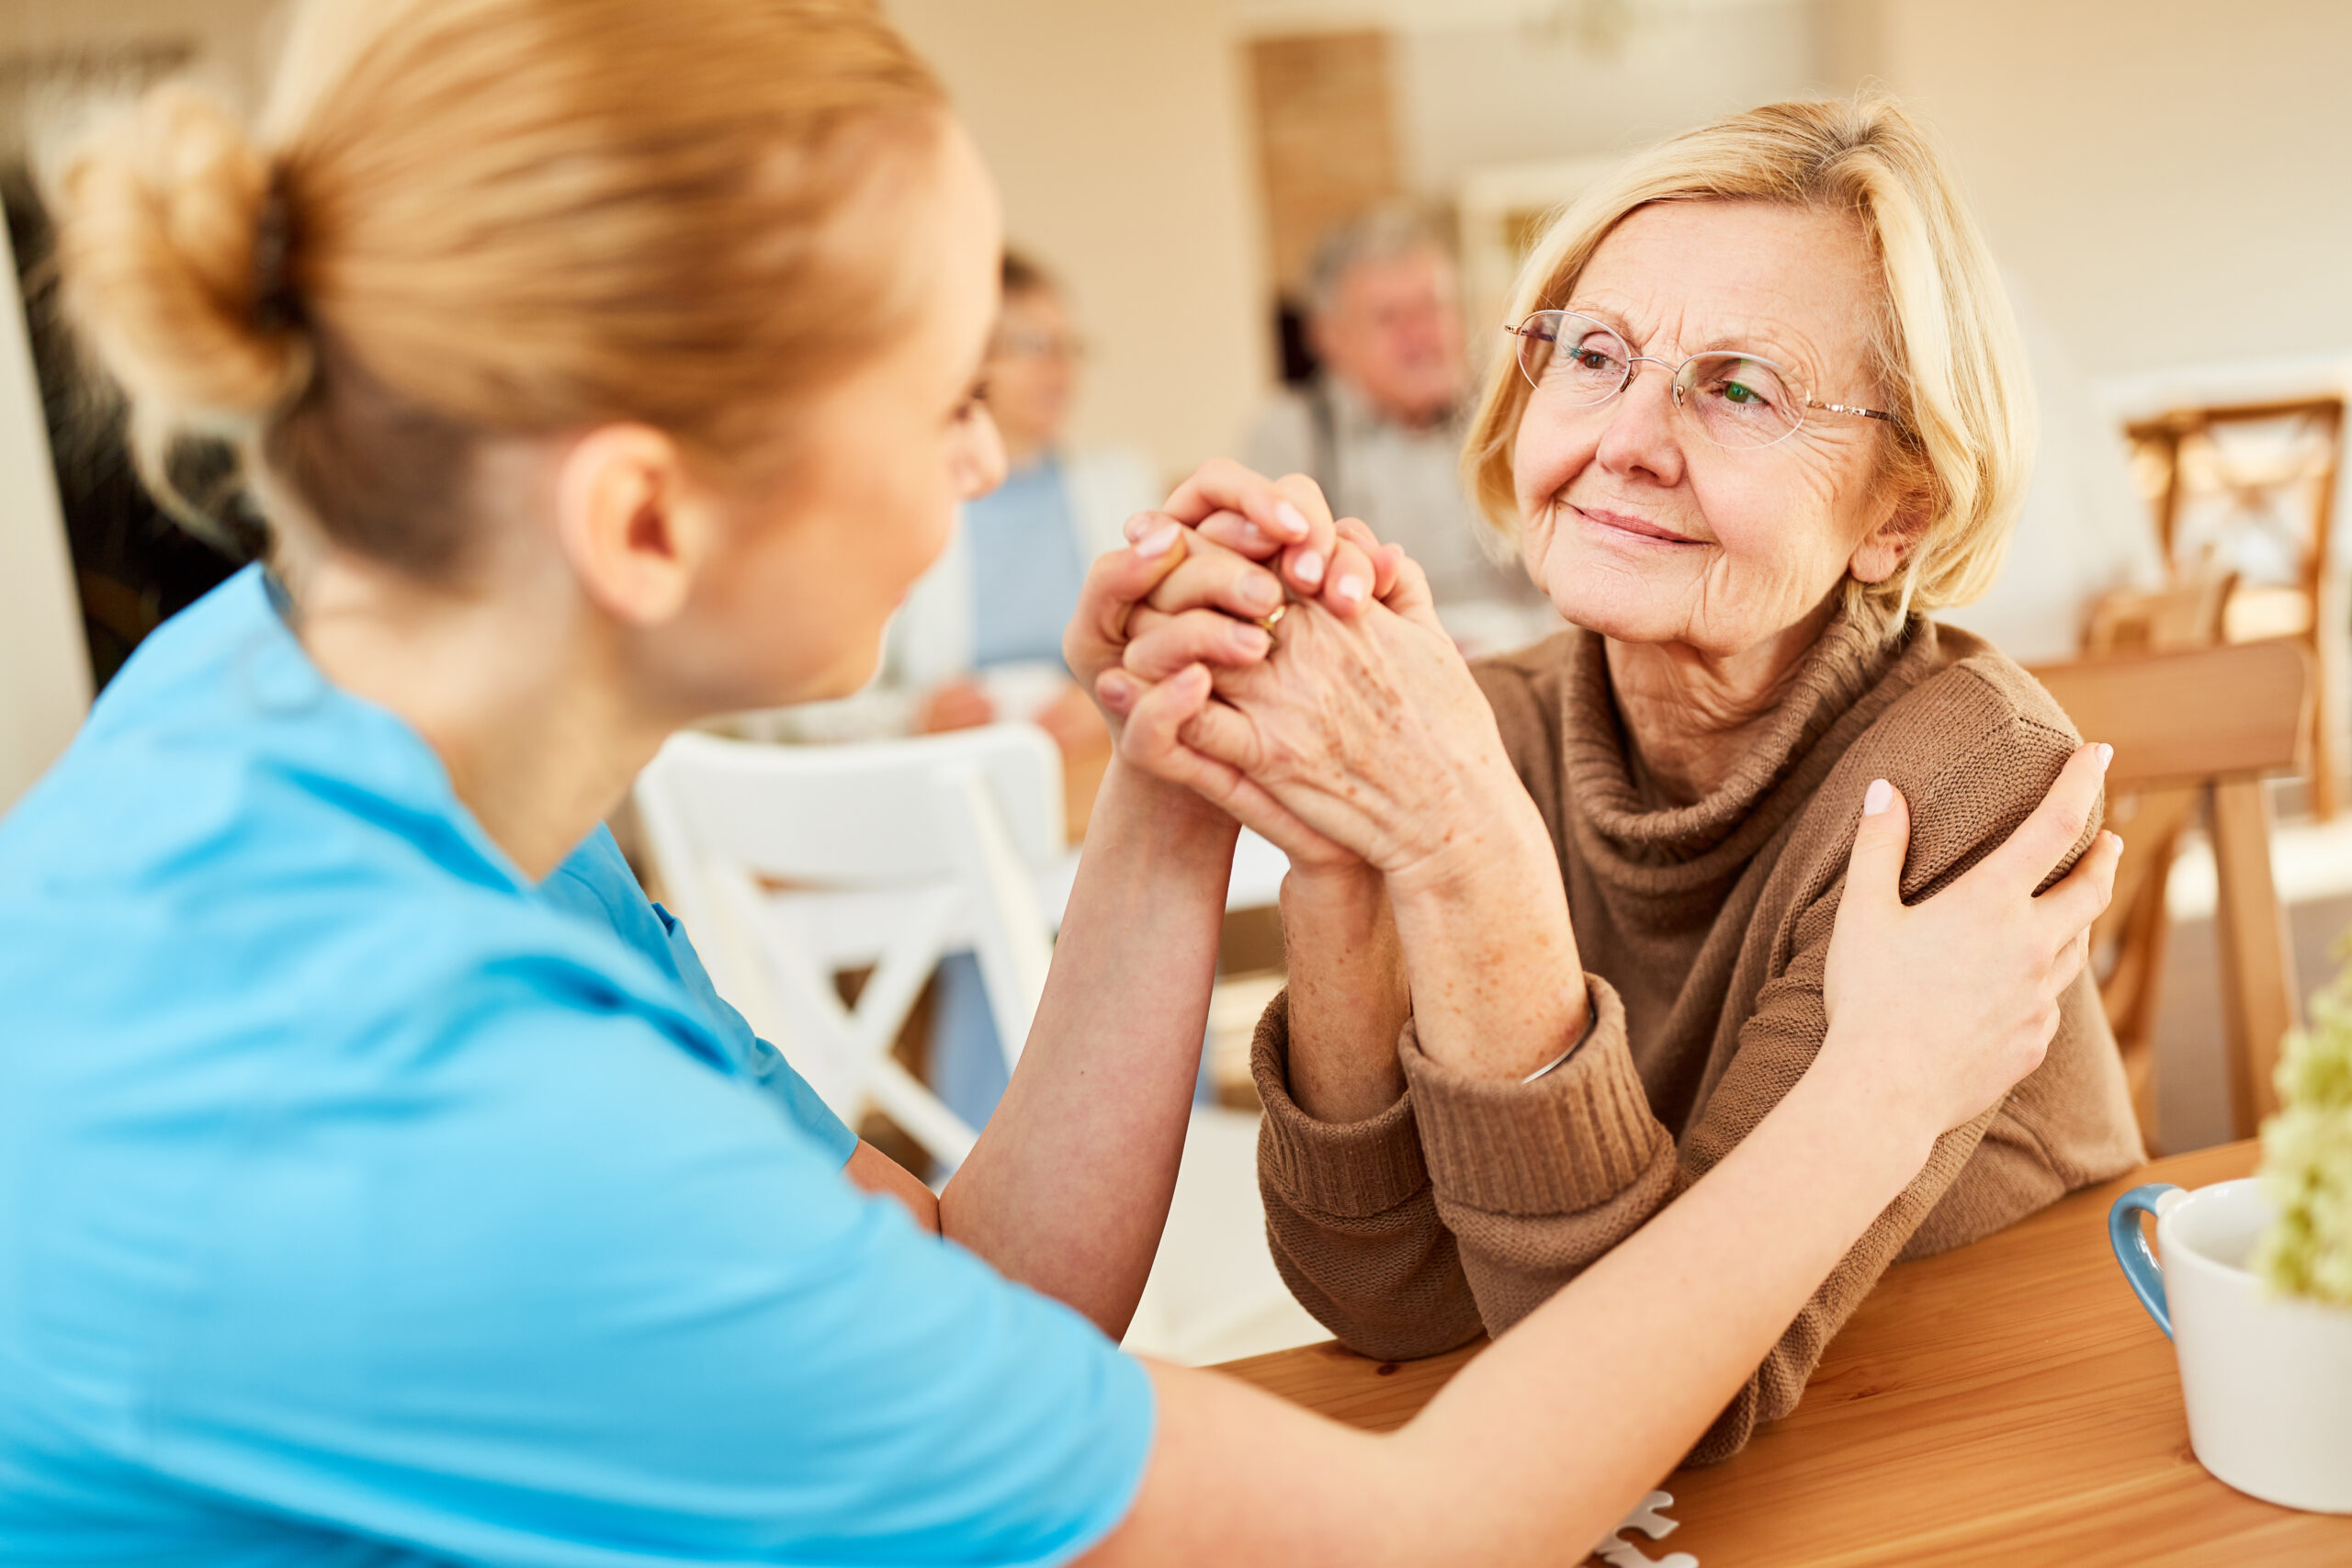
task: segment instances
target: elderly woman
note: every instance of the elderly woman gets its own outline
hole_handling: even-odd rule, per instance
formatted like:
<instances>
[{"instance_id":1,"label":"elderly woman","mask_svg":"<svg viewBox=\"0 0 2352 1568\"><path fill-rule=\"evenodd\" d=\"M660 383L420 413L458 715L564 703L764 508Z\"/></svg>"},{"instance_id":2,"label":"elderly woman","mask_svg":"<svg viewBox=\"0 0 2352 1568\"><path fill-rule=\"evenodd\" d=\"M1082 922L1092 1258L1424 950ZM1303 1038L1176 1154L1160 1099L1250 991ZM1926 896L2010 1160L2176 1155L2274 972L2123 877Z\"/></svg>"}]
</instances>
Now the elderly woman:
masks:
<instances>
[{"instance_id":1,"label":"elderly woman","mask_svg":"<svg viewBox=\"0 0 2352 1568\"><path fill-rule=\"evenodd\" d=\"M1485 511L1575 629L1512 656L1465 667L1411 587L1351 622L1301 605L1279 620L1271 660L1217 673L1211 702L1148 764L1214 796L1293 852L1283 907L1292 986L1261 1025L1254 1066L1267 1110L1260 1168L1274 1254L1295 1295L1345 1342L1380 1358L1420 1357L1509 1326L1649 1221L1751 1132L1805 1071L1828 1030L1824 974L1846 860L1870 780L1892 780L1915 813L1904 896L1933 893L1998 845L2042 795L2078 740L2064 716L2018 666L1922 614L1974 596L1994 576L2026 476L2031 425L2024 368L1991 260L1934 142L1896 104L1778 104L1685 134L1636 161L1560 218L1529 260L1464 461ZM2142 1153L2114 1047L2087 979L2066 989L2047 1063L1991 1111L1955 1132L1826 1279L1694 1451L1721 1459L1795 1403L1824 1347L1890 1262L1964 1244L2138 1161ZM1132 624L1125 670L1148 681L1207 682L1178 665L1190 606L1167 595Z\"/></svg>"}]
</instances>

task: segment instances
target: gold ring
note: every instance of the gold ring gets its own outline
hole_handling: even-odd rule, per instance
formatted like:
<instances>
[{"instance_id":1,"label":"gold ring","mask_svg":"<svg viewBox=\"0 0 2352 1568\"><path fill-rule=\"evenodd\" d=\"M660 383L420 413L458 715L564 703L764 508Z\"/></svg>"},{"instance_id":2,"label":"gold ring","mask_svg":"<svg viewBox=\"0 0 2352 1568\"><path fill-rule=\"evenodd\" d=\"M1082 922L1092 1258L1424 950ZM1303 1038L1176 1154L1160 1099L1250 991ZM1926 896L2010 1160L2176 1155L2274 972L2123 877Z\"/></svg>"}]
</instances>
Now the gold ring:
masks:
<instances>
[{"instance_id":1,"label":"gold ring","mask_svg":"<svg viewBox=\"0 0 2352 1568\"><path fill-rule=\"evenodd\" d=\"M1269 615L1255 621L1254 624L1270 634L1285 615L1289 606L1286 602L1276 606Z\"/></svg>"}]
</instances>

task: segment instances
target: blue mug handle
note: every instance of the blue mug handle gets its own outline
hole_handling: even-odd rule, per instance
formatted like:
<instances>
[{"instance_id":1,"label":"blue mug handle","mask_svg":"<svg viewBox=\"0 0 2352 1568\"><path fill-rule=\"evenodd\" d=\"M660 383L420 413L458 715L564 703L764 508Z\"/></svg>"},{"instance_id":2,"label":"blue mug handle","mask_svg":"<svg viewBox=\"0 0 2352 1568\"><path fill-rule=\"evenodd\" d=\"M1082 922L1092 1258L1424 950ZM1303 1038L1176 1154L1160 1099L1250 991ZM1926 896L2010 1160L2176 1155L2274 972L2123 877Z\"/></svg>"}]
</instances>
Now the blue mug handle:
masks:
<instances>
[{"instance_id":1,"label":"blue mug handle","mask_svg":"<svg viewBox=\"0 0 2352 1568\"><path fill-rule=\"evenodd\" d=\"M2152 1183L2137 1187L2118 1197L2109 1215L2109 1238L2114 1254L2136 1296L2168 1338L2174 1335L2161 1267L2142 1229L2139 1214L2160 1215L2165 1206L2162 1201L2169 1195L2181 1193L2184 1190L2170 1183Z\"/></svg>"}]
</instances>

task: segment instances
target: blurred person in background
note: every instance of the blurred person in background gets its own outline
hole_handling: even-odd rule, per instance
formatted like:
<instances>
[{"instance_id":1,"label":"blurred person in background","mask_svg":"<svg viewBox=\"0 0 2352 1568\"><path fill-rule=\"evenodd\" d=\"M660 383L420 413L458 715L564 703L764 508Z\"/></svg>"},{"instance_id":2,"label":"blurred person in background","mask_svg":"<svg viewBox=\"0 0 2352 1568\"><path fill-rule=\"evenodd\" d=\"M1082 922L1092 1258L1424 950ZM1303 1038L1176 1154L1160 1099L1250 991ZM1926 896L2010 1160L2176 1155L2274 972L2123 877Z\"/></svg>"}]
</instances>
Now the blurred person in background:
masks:
<instances>
[{"instance_id":1,"label":"blurred person in background","mask_svg":"<svg viewBox=\"0 0 2352 1568\"><path fill-rule=\"evenodd\" d=\"M1243 462L1263 474L1302 472L1317 479L1336 514L1361 517L1381 540L1400 545L1423 570L1448 629L1472 651L1492 651L1555 627L1556 620L1514 563L1499 562L1487 550L1459 467L1472 388L1455 264L1441 235L1425 216L1408 207L1379 208L1331 231L1317 249L1308 277L1308 341L1321 369L1306 388L1283 390L1259 412L1244 442Z\"/></svg>"},{"instance_id":2,"label":"blurred person in background","mask_svg":"<svg viewBox=\"0 0 2352 1568\"><path fill-rule=\"evenodd\" d=\"M1061 286L1041 264L1008 247L1001 269L1002 304L983 372L984 397L1003 445L1007 473L998 489L964 503L960 525L936 564L915 586L890 630L885 681L917 695L910 728L932 734L1004 721L1034 721L1052 737L1062 755L1073 839L1082 837L1085 816L1109 760L1110 736L1090 696L1072 681L1061 655L1061 634L1075 609L1089 561L1124 545L1122 524L1158 502L1162 492L1142 457L1124 448L1073 449L1065 439L1084 349ZM973 1126L984 1123L1005 1089L1009 1072L975 955L949 955L937 973L928 1077L944 1101Z\"/></svg>"}]
</instances>

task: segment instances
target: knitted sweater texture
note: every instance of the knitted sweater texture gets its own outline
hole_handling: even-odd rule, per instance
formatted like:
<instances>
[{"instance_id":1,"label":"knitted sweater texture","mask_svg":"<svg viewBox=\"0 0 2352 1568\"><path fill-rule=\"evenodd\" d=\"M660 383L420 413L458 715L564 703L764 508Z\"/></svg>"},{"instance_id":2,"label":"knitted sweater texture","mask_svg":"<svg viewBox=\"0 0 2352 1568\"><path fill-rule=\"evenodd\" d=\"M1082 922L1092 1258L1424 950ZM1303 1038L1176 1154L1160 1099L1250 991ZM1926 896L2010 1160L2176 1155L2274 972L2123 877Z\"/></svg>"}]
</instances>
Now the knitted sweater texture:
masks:
<instances>
[{"instance_id":1,"label":"knitted sweater texture","mask_svg":"<svg viewBox=\"0 0 2352 1568\"><path fill-rule=\"evenodd\" d=\"M1905 791L1914 819L1903 894L1915 903L1963 874L2026 819L2079 741L2071 724L2030 676L1975 637L1918 620L1891 647L1875 646L1841 617L1817 641L1768 728L1722 787L1687 807L1664 802L1645 782L1617 713L1599 637L1577 630L1475 668L1511 758L1553 836L1598 1024L1569 1063L1531 1085L1467 1079L1421 1053L1409 1021L1398 1043L1408 1090L1379 1116L1344 1125L1309 1119L1288 1094L1286 996L1261 1021L1252 1065L1265 1106L1259 1169L1273 1257L1295 1295L1345 1344L1383 1359L1425 1356L1510 1326L1671 1201L1750 1132L1806 1070L1825 1036L1824 967L1864 788L1880 776ZM2117 1052L2087 973L2068 990L2046 1062L1987 1114L1939 1139L1926 1167L1834 1269L1691 1453L1702 1462L1736 1453L1757 1424L1792 1410L1826 1345L1889 1264L1977 1239L2143 1158Z\"/></svg>"}]
</instances>

